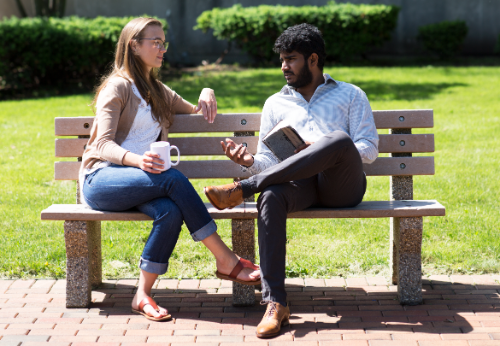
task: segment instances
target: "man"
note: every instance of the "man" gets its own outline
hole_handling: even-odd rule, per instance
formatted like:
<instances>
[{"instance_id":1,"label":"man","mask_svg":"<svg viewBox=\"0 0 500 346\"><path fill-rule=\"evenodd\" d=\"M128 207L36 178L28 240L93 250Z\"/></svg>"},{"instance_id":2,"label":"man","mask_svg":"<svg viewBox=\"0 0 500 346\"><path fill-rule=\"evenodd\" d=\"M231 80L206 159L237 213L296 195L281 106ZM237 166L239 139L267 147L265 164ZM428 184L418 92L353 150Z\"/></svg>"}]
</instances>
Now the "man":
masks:
<instances>
[{"instance_id":1,"label":"man","mask_svg":"<svg viewBox=\"0 0 500 346\"><path fill-rule=\"evenodd\" d=\"M329 75L322 72L326 55L324 42L320 31L312 25L300 24L286 29L275 43L274 50L280 54L281 68L287 83L280 92L270 97L263 108L257 154L253 156L241 145L237 145L229 139L221 143L226 155L254 175L247 180L227 185L206 187L205 192L212 204L219 209L231 208L242 203L243 199L260 192L257 204L258 212L258 232L263 302L268 303L266 313L257 328L257 337L264 338L278 335L282 324L287 324L290 314L286 301L285 280L286 233L287 214L305 209L311 206L336 207L353 207L361 202L366 190L366 180L362 164L374 162L378 154L378 137L371 109L365 93L354 85L333 80ZM274 155L262 142L263 137L281 120L294 127L307 143L296 150L296 154L281 162Z\"/></svg>"}]
</instances>

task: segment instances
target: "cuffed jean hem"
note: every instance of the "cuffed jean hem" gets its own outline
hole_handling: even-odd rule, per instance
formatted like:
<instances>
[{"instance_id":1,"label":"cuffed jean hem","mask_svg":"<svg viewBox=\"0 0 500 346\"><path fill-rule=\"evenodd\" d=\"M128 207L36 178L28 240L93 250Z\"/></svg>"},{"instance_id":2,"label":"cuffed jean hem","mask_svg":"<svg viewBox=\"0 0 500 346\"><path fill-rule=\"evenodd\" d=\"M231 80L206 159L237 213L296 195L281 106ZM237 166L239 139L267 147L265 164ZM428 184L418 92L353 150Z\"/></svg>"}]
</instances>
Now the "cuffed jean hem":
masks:
<instances>
[{"instance_id":1,"label":"cuffed jean hem","mask_svg":"<svg viewBox=\"0 0 500 346\"><path fill-rule=\"evenodd\" d=\"M139 264L139 268L149 273L155 274L162 275L166 273L168 269L168 263L158 263L152 262L141 257L140 260Z\"/></svg>"},{"instance_id":2,"label":"cuffed jean hem","mask_svg":"<svg viewBox=\"0 0 500 346\"><path fill-rule=\"evenodd\" d=\"M191 234L192 238L195 242L201 241L203 240L217 231L217 226L214 220L211 220L211 221L200 229L195 232Z\"/></svg>"}]
</instances>

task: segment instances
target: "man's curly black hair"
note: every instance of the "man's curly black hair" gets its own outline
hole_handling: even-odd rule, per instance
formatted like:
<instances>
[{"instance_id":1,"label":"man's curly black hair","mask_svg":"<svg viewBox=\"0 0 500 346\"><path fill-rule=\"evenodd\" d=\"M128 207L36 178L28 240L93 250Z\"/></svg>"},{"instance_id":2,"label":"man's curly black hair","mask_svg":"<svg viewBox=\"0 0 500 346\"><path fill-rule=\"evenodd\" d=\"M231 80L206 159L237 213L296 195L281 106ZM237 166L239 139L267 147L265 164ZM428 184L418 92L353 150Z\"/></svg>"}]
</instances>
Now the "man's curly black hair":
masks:
<instances>
[{"instance_id":1,"label":"man's curly black hair","mask_svg":"<svg viewBox=\"0 0 500 346\"><path fill-rule=\"evenodd\" d=\"M297 51L303 55L305 59L308 59L312 53L316 53L318 56L318 67L322 72L326 57L325 44L321 33L318 28L310 24L304 23L303 24L295 25L288 28L278 37L274 45L274 51L277 53Z\"/></svg>"}]
</instances>

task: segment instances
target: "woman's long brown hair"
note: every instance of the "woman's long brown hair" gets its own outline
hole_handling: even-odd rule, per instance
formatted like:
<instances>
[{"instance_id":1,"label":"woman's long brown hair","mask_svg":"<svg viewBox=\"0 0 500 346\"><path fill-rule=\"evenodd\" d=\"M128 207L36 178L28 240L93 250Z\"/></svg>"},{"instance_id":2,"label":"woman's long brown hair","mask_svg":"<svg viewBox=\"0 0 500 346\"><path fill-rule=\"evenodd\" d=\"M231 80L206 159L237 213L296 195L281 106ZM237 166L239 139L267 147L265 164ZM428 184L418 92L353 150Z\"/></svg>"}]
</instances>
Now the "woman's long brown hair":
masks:
<instances>
[{"instance_id":1,"label":"woman's long brown hair","mask_svg":"<svg viewBox=\"0 0 500 346\"><path fill-rule=\"evenodd\" d=\"M100 92L111 78L118 76L128 79L131 78L134 82L139 92L146 102L151 105L153 117L160 124L165 127L170 127L173 121L170 96L167 93L163 84L158 78L159 68L154 68L150 70L148 79L147 70L142 60L134 53L130 44L133 39L139 42L146 27L153 25L159 26L163 29L162 23L156 19L140 17L130 21L123 29L118 41L115 54L115 61L112 70L101 79L101 83L97 86L93 103L95 105Z\"/></svg>"}]
</instances>

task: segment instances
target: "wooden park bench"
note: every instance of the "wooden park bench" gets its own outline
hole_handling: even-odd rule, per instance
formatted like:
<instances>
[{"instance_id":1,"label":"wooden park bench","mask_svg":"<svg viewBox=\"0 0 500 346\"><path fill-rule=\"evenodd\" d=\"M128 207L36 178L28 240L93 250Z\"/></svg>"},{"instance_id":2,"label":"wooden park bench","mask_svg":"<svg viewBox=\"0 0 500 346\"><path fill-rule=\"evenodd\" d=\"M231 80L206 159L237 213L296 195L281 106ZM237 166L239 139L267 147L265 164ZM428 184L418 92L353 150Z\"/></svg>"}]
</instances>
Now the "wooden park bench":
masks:
<instances>
[{"instance_id":1,"label":"wooden park bench","mask_svg":"<svg viewBox=\"0 0 500 346\"><path fill-rule=\"evenodd\" d=\"M412 157L412 153L434 152L434 136L430 134L411 134L411 128L433 128L433 110L397 110L393 111L373 111L377 129L389 129L390 134L380 135L379 153L390 153L390 157L380 157L374 163L363 166L368 176L389 176L391 182L388 201L365 201L354 208L312 208L291 214L289 218L390 218L390 251L393 283L398 285L398 296L401 304L415 305L422 302L421 255L423 216L445 216L445 208L435 200L413 200L413 175L434 175L434 157ZM71 307L87 307L91 299L91 288L99 286L102 281L101 256L101 221L123 221L152 220L147 216L137 211L115 212L94 211L79 204L78 191L76 204L55 204L42 211L41 220L63 220L67 259L67 289L66 306ZM173 137L168 141L179 147L182 156L192 155L197 156L223 155L219 142L227 137L198 137L199 133L233 132L236 143L245 143L251 153L256 153L258 138L255 134L260 125L260 114L219 114L213 124L207 124L201 115L177 115L169 133L192 133L191 137ZM78 161L55 162L55 180L77 180L81 157L93 122L93 117L55 118L55 136L72 136L72 138L56 138L55 157L76 157ZM233 251L244 258L254 261L255 257L254 231L257 214L256 204L252 199L233 209L220 211L207 204L207 208L214 219L231 219ZM246 178L250 175L241 171L240 166L229 160L206 160L190 161L181 159L181 163L176 167L190 179ZM233 283L233 305L253 305L255 298L255 287Z\"/></svg>"}]
</instances>

